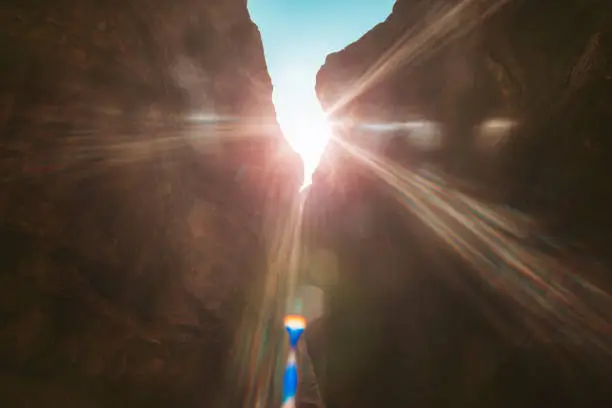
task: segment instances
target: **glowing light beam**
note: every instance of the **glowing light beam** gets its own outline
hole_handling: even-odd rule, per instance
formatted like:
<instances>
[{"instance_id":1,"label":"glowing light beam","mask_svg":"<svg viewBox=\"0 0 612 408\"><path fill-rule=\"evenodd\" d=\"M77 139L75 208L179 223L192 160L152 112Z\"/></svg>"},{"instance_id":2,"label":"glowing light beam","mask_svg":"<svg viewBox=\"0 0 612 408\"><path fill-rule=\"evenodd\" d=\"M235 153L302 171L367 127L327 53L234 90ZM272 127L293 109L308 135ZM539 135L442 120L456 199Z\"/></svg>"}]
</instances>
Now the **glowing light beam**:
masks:
<instances>
[{"instance_id":1,"label":"glowing light beam","mask_svg":"<svg viewBox=\"0 0 612 408\"><path fill-rule=\"evenodd\" d=\"M527 239L531 232L524 229L529 223L507 212L497 210L463 194L446 185L433 181L344 141L337 140L342 147L393 189L400 204L424 223L458 255L468 262L480 276L503 296L509 297L524 311L525 321L535 328L535 321L540 332L553 337L559 336L574 345L589 344L599 347L607 352L612 352L608 340L612 332L612 296L581 277L558 259L528 244Z\"/></svg>"}]
</instances>

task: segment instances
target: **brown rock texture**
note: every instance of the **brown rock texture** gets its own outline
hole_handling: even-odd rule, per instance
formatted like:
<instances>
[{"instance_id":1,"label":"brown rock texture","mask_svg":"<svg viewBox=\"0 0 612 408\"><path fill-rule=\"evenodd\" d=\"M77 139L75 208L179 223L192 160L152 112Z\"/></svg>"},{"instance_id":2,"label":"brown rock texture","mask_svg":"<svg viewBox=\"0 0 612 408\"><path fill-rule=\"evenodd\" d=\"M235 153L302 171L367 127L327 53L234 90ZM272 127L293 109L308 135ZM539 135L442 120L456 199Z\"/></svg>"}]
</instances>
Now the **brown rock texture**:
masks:
<instances>
[{"instance_id":1,"label":"brown rock texture","mask_svg":"<svg viewBox=\"0 0 612 408\"><path fill-rule=\"evenodd\" d=\"M561 251L565 261L608 290L612 281L607 261L612 247L611 184L606 181L611 173L612 146L607 133L612 124L612 66L612 5L604 1L458 1L398 0L389 18L342 51L329 56L317 77L317 91L322 103L338 122L338 138L365 147L412 170L431 166L445 173L451 186L492 204L515 207L535 217L542 231L582 247ZM333 143L313 185L306 224L307 239L313 247L322 246L337 252L340 272L337 285L327 290L327 315L310 335L316 370L322 372L325 403L335 407L408 406L428 407L583 406L608 406L612 398L604 385L612 366L608 355L592 358L589 347L568 348L546 333L547 318L533 322L500 292L477 280L471 268L455 256L418 218L400 209L389 188L337 144ZM436 124L443 141L436 149L423 149L410 142L413 131L398 128L381 136L380 146L370 141L377 133L357 127L362 122L399 123L424 120ZM513 123L502 143L482 143L484 123L501 118ZM593 259L602 260L600 271L594 272ZM603 338L609 339L609 324L603 326ZM356 231L361 224L367 227L364 235Z\"/></svg>"},{"instance_id":2,"label":"brown rock texture","mask_svg":"<svg viewBox=\"0 0 612 408\"><path fill-rule=\"evenodd\" d=\"M6 407L216 406L229 399L217 392L233 362L229 355L245 305L251 300L266 266L262 220L280 206L283 195L294 190L299 176L277 127L260 36L249 17L245 0L114 1L6 1L0 9L0 286L0 395Z\"/></svg>"},{"instance_id":3,"label":"brown rock texture","mask_svg":"<svg viewBox=\"0 0 612 408\"><path fill-rule=\"evenodd\" d=\"M511 204L530 213L536 213L551 227L588 243L603 254L608 253L612 220L607 209L612 199L612 189L604 178L610 171L612 147L606 131L610 126L610 97L612 89L610 58L612 54L611 4L602 0L541 2L536 5L524 0L502 1L435 1L399 0L390 16L358 41L328 58L318 75L317 90L324 105L340 118L352 117L357 120L397 121L426 120L441 124L443 147L428 155L427 159L442 166L452 174L483 184L477 189L488 198ZM506 118L515 124L505 142L488 148L482 148L482 125L493 118ZM407 136L404 130L395 133L400 139Z\"/></svg>"}]
</instances>

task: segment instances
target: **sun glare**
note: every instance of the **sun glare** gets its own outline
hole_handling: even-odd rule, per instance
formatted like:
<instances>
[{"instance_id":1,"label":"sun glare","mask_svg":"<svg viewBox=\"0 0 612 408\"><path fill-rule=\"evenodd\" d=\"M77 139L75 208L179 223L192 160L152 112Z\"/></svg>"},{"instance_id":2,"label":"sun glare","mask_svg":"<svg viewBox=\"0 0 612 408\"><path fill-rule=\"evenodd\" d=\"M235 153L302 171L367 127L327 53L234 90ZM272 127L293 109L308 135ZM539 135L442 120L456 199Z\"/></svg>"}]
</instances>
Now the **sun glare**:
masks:
<instances>
[{"instance_id":1,"label":"sun glare","mask_svg":"<svg viewBox=\"0 0 612 408\"><path fill-rule=\"evenodd\" d=\"M321 106L314 90L313 81L314 75L309 75L294 73L275 84L274 99L278 122L285 137L290 145L302 158L304 169L304 177L302 189L308 187L312 182L312 178L328 143L332 136L332 131L326 115Z\"/></svg>"}]
</instances>

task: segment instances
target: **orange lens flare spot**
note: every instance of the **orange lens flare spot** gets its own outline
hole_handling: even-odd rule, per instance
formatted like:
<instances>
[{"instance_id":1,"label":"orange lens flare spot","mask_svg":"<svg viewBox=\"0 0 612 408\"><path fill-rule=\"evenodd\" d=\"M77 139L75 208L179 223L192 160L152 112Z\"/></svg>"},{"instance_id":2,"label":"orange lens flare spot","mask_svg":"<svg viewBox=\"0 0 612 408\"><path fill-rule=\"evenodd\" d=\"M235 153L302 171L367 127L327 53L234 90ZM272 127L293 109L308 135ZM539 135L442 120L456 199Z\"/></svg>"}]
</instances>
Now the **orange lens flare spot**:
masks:
<instances>
[{"instance_id":1,"label":"orange lens flare spot","mask_svg":"<svg viewBox=\"0 0 612 408\"><path fill-rule=\"evenodd\" d=\"M284 318L284 324L286 328L293 329L293 330L300 329L305 329L306 325L306 320L303 316L295 315L289 315Z\"/></svg>"}]
</instances>

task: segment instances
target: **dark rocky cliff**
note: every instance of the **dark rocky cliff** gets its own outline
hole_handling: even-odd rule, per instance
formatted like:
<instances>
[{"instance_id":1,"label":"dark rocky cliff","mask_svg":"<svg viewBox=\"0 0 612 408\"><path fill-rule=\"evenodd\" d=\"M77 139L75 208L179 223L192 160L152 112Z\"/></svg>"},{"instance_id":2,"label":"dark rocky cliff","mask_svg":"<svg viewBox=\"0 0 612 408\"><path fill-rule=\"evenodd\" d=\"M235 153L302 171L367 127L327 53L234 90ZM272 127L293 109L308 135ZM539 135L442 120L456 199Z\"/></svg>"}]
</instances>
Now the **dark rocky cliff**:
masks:
<instances>
[{"instance_id":1,"label":"dark rocky cliff","mask_svg":"<svg viewBox=\"0 0 612 408\"><path fill-rule=\"evenodd\" d=\"M0 398L5 406L119 407L124 406L212 406L226 369L231 366L230 350L242 312L266 267L262 222L267 212L276 211L286 191L293 191L298 182L294 158L288 154L275 121L270 78L267 74L259 32L251 21L244 0L171 1L8 1L0 7L0 282Z\"/></svg>"},{"instance_id":2,"label":"dark rocky cliff","mask_svg":"<svg viewBox=\"0 0 612 408\"><path fill-rule=\"evenodd\" d=\"M388 20L373 29L361 39L340 52L330 55L318 75L317 88L324 105L337 108L335 116L387 121L422 119L441 123L444 145L431 158L451 172L482 184L487 196L540 215L543 220L607 252L612 220L607 209L612 198L611 186L602 178L609 173L612 148L607 133L610 123L612 33L610 2L597 0L581 1L572 0L533 2L520 0L504 2L417 1L399 0ZM489 149L480 147L481 125L491 118L506 118L516 124L506 142Z\"/></svg>"},{"instance_id":3,"label":"dark rocky cliff","mask_svg":"<svg viewBox=\"0 0 612 408\"><path fill-rule=\"evenodd\" d=\"M542 229L569 242L580 242L581 249L565 252L607 259L612 248L611 185L606 180L611 171L612 146L608 135L612 120L612 43L611 4L604 1L509 1L493 11L488 6L501 2L476 2L398 0L390 17L349 47L328 57L317 78L317 91L324 106L342 123L337 135L359 145L374 132L357 129L359 121L392 123L429 120L439 128L443 142L434 149L422 149L410 143L411 130L396 129L378 152L412 170L426 164L442 170L464 190L486 201L518 208L536 217ZM320 202L310 204L319 214L312 216L311 241L321 246L322 235L339 256L340 276L337 286L328 290L329 314L313 338L328 379L322 386L329 405L334 407L403 406L435 407L448 406L608 406L610 399L603 386L610 363L602 357L594 367L585 350L569 351L553 342L543 341L523 324L528 319L494 292L470 278L473 274L415 218L401 212L386 186L353 161L337 144L332 146L311 190L326 199L325 210ZM500 117L513 123L502 143L483 143L483 123ZM372 219L368 232L361 237L354 226L364 221L350 216L358 204L367 207ZM609 267L589 276L610 289ZM578 269L591 273L591 266Z\"/></svg>"}]
</instances>

